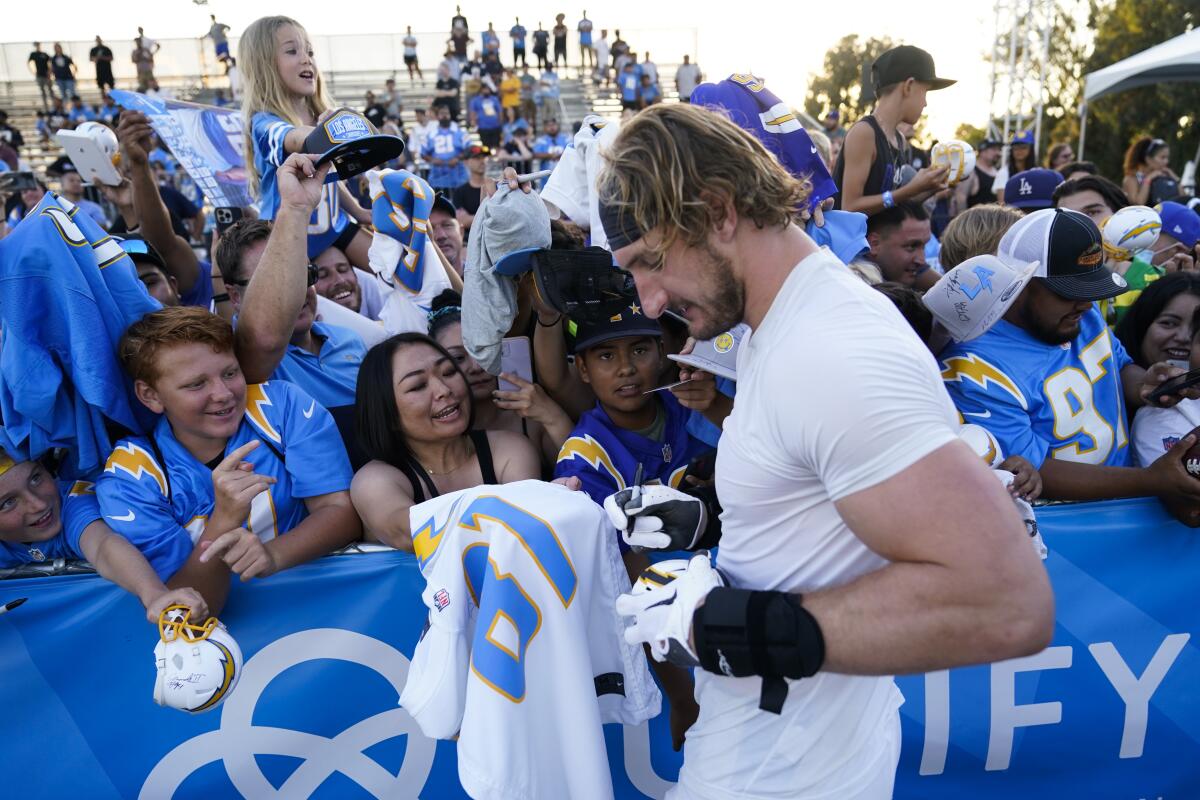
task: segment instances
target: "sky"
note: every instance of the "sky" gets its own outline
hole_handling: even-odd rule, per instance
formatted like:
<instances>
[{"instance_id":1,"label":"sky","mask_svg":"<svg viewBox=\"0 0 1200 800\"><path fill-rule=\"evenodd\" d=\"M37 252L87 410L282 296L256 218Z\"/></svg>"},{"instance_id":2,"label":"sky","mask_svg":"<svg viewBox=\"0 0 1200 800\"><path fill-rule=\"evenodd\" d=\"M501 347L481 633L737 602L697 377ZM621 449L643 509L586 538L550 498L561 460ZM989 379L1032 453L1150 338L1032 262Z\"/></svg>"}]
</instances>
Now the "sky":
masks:
<instances>
[{"instance_id":1,"label":"sky","mask_svg":"<svg viewBox=\"0 0 1200 800\"><path fill-rule=\"evenodd\" d=\"M853 32L863 38L885 35L902 42L921 46L933 54L939 74L959 81L955 86L929 95L926 130L937 139L951 138L960 121L982 126L987 121L991 71L984 59L994 37L994 0L925 0L912 4L889 0L810 0L746 3L650 3L643 0L605 0L589 13L597 28L622 28L624 36L637 51L648 49L656 62L678 62L683 53L655 52L655 44L682 50L695 41L694 57L711 80L736 72L751 72L765 78L768 85L783 101L801 107L811 74L820 70L826 50L844 36ZM59 0L51 18L37 2L14 2L6 15L0 38L25 50L30 40L89 39L96 35L115 40L132 38L140 24L152 38L199 37L207 31L210 12L237 32L259 16L283 12L301 21L312 35L400 31L410 24L415 32L445 35L454 4L450 2L402 3L361 0L356 4L342 0L291 0L286 4L256 0L212 0L205 6L186 0L148 0L139 4L123 0L103 4L92 0ZM585 6L530 0L499 3L470 0L460 5L473 30L481 30L492 20L498 30L507 30L516 14L532 30L539 20L551 28L555 13L563 11L572 30ZM696 36L665 33L664 29L696 29Z\"/></svg>"}]
</instances>

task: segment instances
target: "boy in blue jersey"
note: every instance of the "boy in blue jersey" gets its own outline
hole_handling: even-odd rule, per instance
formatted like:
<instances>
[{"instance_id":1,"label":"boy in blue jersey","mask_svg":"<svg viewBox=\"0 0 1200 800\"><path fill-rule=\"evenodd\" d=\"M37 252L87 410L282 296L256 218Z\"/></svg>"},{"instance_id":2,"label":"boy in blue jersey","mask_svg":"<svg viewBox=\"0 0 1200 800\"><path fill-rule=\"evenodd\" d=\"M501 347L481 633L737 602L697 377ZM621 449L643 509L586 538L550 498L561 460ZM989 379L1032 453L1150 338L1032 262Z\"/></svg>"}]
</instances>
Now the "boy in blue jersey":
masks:
<instances>
[{"instance_id":1,"label":"boy in blue jersey","mask_svg":"<svg viewBox=\"0 0 1200 800\"><path fill-rule=\"evenodd\" d=\"M622 109L636 111L641 107L640 99L641 87L641 77L638 72L636 63L632 59L626 61L621 72L618 77L618 85L620 90Z\"/></svg>"},{"instance_id":2,"label":"boy in blue jersey","mask_svg":"<svg viewBox=\"0 0 1200 800\"><path fill-rule=\"evenodd\" d=\"M494 95L492 87L489 82L485 81L481 84L479 96L472 98L468 106L469 124L476 128L484 146L494 151L498 149L500 144L500 130L502 125L500 100Z\"/></svg>"},{"instance_id":3,"label":"boy in blue jersey","mask_svg":"<svg viewBox=\"0 0 1200 800\"><path fill-rule=\"evenodd\" d=\"M1038 210L1013 225L1000 241L1000 257L1038 265L1035 276L1000 320L979 338L950 346L940 354L943 380L965 422L981 425L995 435L1006 454L1025 457L1043 477L1043 498L1063 500L1087 500L1146 495L1168 496L1181 495L1200 498L1200 484L1183 470L1182 450L1148 469L1131 468L1126 408L1144 405L1152 389L1183 370L1159 363L1146 370L1133 363L1093 303L1119 295L1126 289L1124 280L1104 266L1100 232L1087 216L1063 209ZM985 274L975 286L958 288L968 294L992 290ZM1182 398L1172 395L1158 404L1172 406Z\"/></svg>"},{"instance_id":4,"label":"boy in blue jersey","mask_svg":"<svg viewBox=\"0 0 1200 800\"><path fill-rule=\"evenodd\" d=\"M140 402L161 417L150 435L124 438L115 446L96 485L100 508L112 527L142 552L160 578L172 586L191 585L199 590L215 612L223 606L232 573L244 580L265 576L323 555L356 540L362 531L348 494L352 473L332 416L302 390L283 381L248 385L235 357L233 331L225 320L197 307L175 307L148 314L127 329L117 352Z\"/></svg>"},{"instance_id":5,"label":"boy in blue jersey","mask_svg":"<svg viewBox=\"0 0 1200 800\"><path fill-rule=\"evenodd\" d=\"M431 166L428 178L430 184L434 189L450 191L467 181L467 172L463 160L463 155L470 142L466 133L452 124L451 109L445 105L438 105L437 110L438 127L427 139L421 154L423 159Z\"/></svg>"},{"instance_id":6,"label":"boy in blue jersey","mask_svg":"<svg viewBox=\"0 0 1200 800\"><path fill-rule=\"evenodd\" d=\"M608 496L633 484L640 469L643 483L659 483L678 488L690 461L712 449L686 430L690 414L669 391L655 392L662 369L662 333L657 322L644 316L636 300L618 316L600 325L579 325L576 347L576 363L581 379L593 388L598 405L584 414L560 450L554 477L578 476L583 490L599 504Z\"/></svg>"},{"instance_id":7,"label":"boy in blue jersey","mask_svg":"<svg viewBox=\"0 0 1200 800\"><path fill-rule=\"evenodd\" d=\"M57 481L46 466L37 460L16 462L0 450L0 569L61 559L84 559L92 563L99 574L135 595L146 609L148 621L156 623L161 610L176 603L190 607L197 618L204 619L209 609L200 594L191 588L168 589L147 562L146 558L124 538L115 534L103 520L93 483L88 481Z\"/></svg>"}]
</instances>

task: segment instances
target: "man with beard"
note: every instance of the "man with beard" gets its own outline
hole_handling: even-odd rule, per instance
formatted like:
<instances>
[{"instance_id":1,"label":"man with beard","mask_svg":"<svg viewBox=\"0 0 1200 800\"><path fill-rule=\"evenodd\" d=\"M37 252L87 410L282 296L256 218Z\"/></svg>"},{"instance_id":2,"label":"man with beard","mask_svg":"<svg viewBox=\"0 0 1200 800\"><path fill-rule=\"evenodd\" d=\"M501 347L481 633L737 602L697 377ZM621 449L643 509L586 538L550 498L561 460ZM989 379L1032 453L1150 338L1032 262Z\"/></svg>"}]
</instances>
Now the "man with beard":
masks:
<instances>
[{"instance_id":1,"label":"man with beard","mask_svg":"<svg viewBox=\"0 0 1200 800\"><path fill-rule=\"evenodd\" d=\"M999 254L1018 262L1039 263L1033 278L1001 319L981 337L951 346L940 354L943 380L966 422L984 426L997 438L1006 456L1024 456L1042 474L1044 499L1089 500L1149 495L1200 498L1200 484L1185 471L1181 458L1196 437L1187 437L1148 469L1133 468L1127 433L1127 409L1145 405L1152 390L1165 380L1185 371L1162 362L1145 369L1135 365L1094 304L1126 292L1127 282L1105 266L1100 231L1086 215L1065 209L1038 210L1014 224L1000 241ZM991 289L987 270L975 273L978 284L956 289L970 296ZM1152 405L1173 406L1182 398L1172 395Z\"/></svg>"},{"instance_id":2,"label":"man with beard","mask_svg":"<svg viewBox=\"0 0 1200 800\"><path fill-rule=\"evenodd\" d=\"M457 218L457 210L454 204L442 194L437 194L429 218L430 231L434 242L460 277L464 275L464 254L463 229Z\"/></svg>"},{"instance_id":3,"label":"man with beard","mask_svg":"<svg viewBox=\"0 0 1200 800\"><path fill-rule=\"evenodd\" d=\"M384 304L384 299L376 278L371 274L352 266L343 250L332 246L312 260L317 269L316 293L372 320L377 320Z\"/></svg>"},{"instance_id":4,"label":"man with beard","mask_svg":"<svg viewBox=\"0 0 1200 800\"><path fill-rule=\"evenodd\" d=\"M716 522L716 504L657 484L622 490L606 500L606 511L629 545L665 549L708 547L720 532L721 582L702 553L674 581L643 594L622 596L617 609L634 620L625 637L648 643L655 658L695 667L699 718L687 734L684 763L673 797L795 797L890 798L900 749L899 694L890 676L1037 653L1049 642L1053 618L1051 589L1006 491L954 433L958 423L931 355L887 298L866 285L806 235L796 215L808 193L752 135L707 109L680 104L651 106L626 123L607 152L598 187L601 220L617 261L633 274L645 314L655 318L668 309L687 320L692 337L708 340L744 321L754 331L738 351L738 396L719 443L715 489L724 508Z\"/></svg>"}]
</instances>

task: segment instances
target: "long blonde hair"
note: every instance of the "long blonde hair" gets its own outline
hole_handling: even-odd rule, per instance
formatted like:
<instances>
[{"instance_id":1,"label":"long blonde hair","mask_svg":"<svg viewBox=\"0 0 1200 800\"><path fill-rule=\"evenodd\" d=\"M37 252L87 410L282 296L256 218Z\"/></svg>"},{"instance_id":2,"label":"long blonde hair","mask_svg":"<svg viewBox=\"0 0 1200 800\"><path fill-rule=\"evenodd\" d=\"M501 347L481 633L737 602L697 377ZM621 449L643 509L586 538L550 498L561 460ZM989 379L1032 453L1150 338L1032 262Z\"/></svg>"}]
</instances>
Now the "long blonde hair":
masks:
<instances>
[{"instance_id":1,"label":"long blonde hair","mask_svg":"<svg viewBox=\"0 0 1200 800\"><path fill-rule=\"evenodd\" d=\"M243 97L242 112L248 180L252 194L258 195L260 179L255 166L252 126L254 114L265 111L274 114L296 126L309 124L297 117L292 100L277 69L275 59L275 34L283 26L292 25L300 32L306 44L311 41L304 27L292 18L284 16L261 17L246 28L239 42L238 58L243 84ZM319 69L314 60L313 69L316 80L316 93L306 100L310 111L315 119L332 106Z\"/></svg>"}]
</instances>

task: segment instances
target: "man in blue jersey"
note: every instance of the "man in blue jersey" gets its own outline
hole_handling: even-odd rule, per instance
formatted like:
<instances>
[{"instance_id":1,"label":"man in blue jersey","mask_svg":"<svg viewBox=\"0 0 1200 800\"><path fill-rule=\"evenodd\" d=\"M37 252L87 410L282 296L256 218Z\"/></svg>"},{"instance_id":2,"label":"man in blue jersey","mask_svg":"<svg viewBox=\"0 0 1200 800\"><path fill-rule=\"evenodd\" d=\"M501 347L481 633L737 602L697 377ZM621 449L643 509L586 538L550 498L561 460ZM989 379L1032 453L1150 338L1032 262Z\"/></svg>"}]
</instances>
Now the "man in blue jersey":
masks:
<instances>
[{"instance_id":1,"label":"man in blue jersey","mask_svg":"<svg viewBox=\"0 0 1200 800\"><path fill-rule=\"evenodd\" d=\"M128 328L117 351L140 403L161 416L150 435L122 439L114 448L96 485L100 508L109 524L142 552L160 578L172 586L191 585L201 592L214 612L222 608L233 572L243 580L266 576L323 555L356 539L362 531L348 494L352 473L333 419L311 396L283 380L248 385L234 353L234 333L226 320L195 307L177 307L150 313Z\"/></svg>"},{"instance_id":2,"label":"man in blue jersey","mask_svg":"<svg viewBox=\"0 0 1200 800\"><path fill-rule=\"evenodd\" d=\"M1006 454L1026 457L1042 475L1044 498L1063 500L1087 500L1150 495L1200 497L1200 483L1188 475L1182 464L1183 446L1146 469L1133 468L1128 445L1127 408L1145 405L1152 389L1183 370L1163 363L1144 369L1133 363L1094 305L1096 301L1115 297L1126 290L1125 280L1104 266L1100 231L1086 215L1064 209L1044 209L1023 218L1004 235L999 249L1002 256L1039 266L1033 278L1002 318L980 338L951 346L940 354L943 380L965 422L982 425L996 436ZM956 288L967 295L992 290L985 269L975 285ZM1182 398L1172 395L1158 404L1172 406Z\"/></svg>"},{"instance_id":3,"label":"man in blue jersey","mask_svg":"<svg viewBox=\"0 0 1200 800\"><path fill-rule=\"evenodd\" d=\"M499 149L502 120L501 115L501 106L499 98L495 96L492 85L485 79L480 88L480 94L471 99L468 108L469 124L477 129L482 144L493 152Z\"/></svg>"},{"instance_id":4,"label":"man in blue jersey","mask_svg":"<svg viewBox=\"0 0 1200 800\"><path fill-rule=\"evenodd\" d=\"M361 338L350 329L315 321L318 269L307 261L302 230L288 224L294 220L277 215L273 224L260 220L243 220L228 229L219 242L216 257L237 316L238 357L249 381L284 380L294 383L328 409L353 405L358 367L366 350ZM293 218L302 211L302 207L291 212ZM261 283L254 277L262 273Z\"/></svg>"},{"instance_id":5,"label":"man in blue jersey","mask_svg":"<svg viewBox=\"0 0 1200 800\"><path fill-rule=\"evenodd\" d=\"M620 90L622 109L636 111L640 108L640 96L641 82L636 63L632 60L627 60L624 65L618 77L618 85Z\"/></svg>"},{"instance_id":6,"label":"man in blue jersey","mask_svg":"<svg viewBox=\"0 0 1200 800\"><path fill-rule=\"evenodd\" d=\"M515 18L515 23L510 30L509 35L512 40L513 54L513 66L515 70L518 60L519 60L522 66L527 66L526 51L527 29L520 23L519 18Z\"/></svg>"},{"instance_id":7,"label":"man in blue jersey","mask_svg":"<svg viewBox=\"0 0 1200 800\"><path fill-rule=\"evenodd\" d=\"M104 521L97 500L94 483L89 481L57 481L45 464L37 460L16 462L0 450L0 569L61 559L84 559L92 563L99 574L135 595L146 609L148 621L156 622L161 611L170 605L178 603L188 606L199 619L207 616L207 606L200 594L190 588L168 589L147 562L145 557L124 538L115 534Z\"/></svg>"},{"instance_id":8,"label":"man in blue jersey","mask_svg":"<svg viewBox=\"0 0 1200 800\"><path fill-rule=\"evenodd\" d=\"M533 157L540 159L539 170L553 169L570 143L570 138L568 134L561 131L558 120L553 116L544 121L544 133L536 139L533 145Z\"/></svg>"},{"instance_id":9,"label":"man in blue jersey","mask_svg":"<svg viewBox=\"0 0 1200 800\"><path fill-rule=\"evenodd\" d=\"M463 155L470 142L466 133L452 124L450 108L440 104L437 108L438 127L427 139L421 154L424 161L431 166L428 178L430 185L437 190L450 191L467 181L467 174L463 159Z\"/></svg>"}]
</instances>

